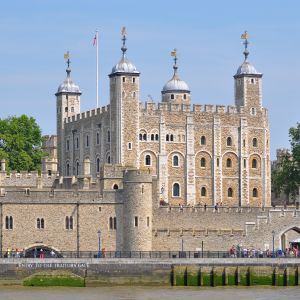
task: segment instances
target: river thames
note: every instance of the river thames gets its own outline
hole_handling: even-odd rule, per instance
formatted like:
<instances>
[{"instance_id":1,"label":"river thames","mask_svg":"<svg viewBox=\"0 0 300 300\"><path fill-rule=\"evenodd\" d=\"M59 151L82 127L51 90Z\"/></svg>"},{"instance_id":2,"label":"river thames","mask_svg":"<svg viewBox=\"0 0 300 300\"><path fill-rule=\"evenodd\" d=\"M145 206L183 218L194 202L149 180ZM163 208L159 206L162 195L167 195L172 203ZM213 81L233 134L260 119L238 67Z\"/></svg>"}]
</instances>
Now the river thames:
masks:
<instances>
[{"instance_id":1,"label":"river thames","mask_svg":"<svg viewBox=\"0 0 300 300\"><path fill-rule=\"evenodd\" d=\"M148 300L173 300L192 299L227 300L231 299L248 300L266 300L299 299L299 287L277 288L272 287L268 288L251 288L228 287L206 288L164 287L115 287L63 288L49 288L3 287L0 290L0 299L11 300L98 300L116 300L120 299L125 300L143 299Z\"/></svg>"}]
</instances>

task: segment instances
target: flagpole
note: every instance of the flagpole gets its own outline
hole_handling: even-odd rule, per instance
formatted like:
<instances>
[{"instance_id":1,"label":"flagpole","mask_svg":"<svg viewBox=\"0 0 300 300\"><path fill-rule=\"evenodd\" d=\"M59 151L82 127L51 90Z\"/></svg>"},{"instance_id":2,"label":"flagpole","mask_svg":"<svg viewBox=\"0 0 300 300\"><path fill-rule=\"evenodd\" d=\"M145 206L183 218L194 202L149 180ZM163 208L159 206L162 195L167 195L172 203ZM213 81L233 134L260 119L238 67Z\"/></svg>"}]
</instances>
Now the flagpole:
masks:
<instances>
[{"instance_id":1,"label":"flagpole","mask_svg":"<svg viewBox=\"0 0 300 300\"><path fill-rule=\"evenodd\" d=\"M98 42L98 30L96 30L96 108L100 107L99 106L99 85L98 87L99 83L99 58L98 49L99 51Z\"/></svg>"}]
</instances>

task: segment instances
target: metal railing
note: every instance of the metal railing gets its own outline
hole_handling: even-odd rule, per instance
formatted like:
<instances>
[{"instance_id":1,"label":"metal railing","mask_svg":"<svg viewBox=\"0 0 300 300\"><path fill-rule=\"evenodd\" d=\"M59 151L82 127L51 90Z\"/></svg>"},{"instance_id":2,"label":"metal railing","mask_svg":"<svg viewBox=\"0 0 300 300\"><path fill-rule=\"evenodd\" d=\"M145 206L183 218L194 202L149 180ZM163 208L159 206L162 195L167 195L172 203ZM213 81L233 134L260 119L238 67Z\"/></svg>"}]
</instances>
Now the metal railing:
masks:
<instances>
[{"instance_id":1,"label":"metal railing","mask_svg":"<svg viewBox=\"0 0 300 300\"><path fill-rule=\"evenodd\" d=\"M21 252L2 253L1 257L4 258L48 258L106 258L147 259L179 259L186 258L184 259L199 258L271 258L275 257L286 258L300 258L300 253L296 254L291 252L286 254L278 251L273 255L271 251L239 251L232 253L229 251L163 251L101 251L68 251L56 252L44 251L42 254L38 252L23 253Z\"/></svg>"}]
</instances>

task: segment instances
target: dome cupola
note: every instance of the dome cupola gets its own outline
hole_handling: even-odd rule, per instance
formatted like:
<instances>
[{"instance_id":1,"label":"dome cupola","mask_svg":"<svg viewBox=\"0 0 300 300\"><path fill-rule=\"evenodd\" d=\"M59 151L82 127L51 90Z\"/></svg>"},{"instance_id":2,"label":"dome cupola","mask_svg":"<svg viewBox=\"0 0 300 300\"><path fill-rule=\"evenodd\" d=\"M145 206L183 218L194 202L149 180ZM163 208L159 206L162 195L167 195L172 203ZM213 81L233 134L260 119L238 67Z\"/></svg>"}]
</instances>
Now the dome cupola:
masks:
<instances>
[{"instance_id":1,"label":"dome cupola","mask_svg":"<svg viewBox=\"0 0 300 300\"><path fill-rule=\"evenodd\" d=\"M189 87L186 82L180 79L178 75L177 54L177 50L175 49L170 53L172 54L170 55L174 57L174 63L173 68L174 72L173 76L163 87L162 92L161 90L162 96L162 101L165 102L171 102L175 104L189 104L190 100L190 91Z\"/></svg>"},{"instance_id":2,"label":"dome cupola","mask_svg":"<svg viewBox=\"0 0 300 300\"><path fill-rule=\"evenodd\" d=\"M122 29L122 38L123 44L121 49L122 51L122 57L120 61L113 67L110 75L123 73L128 74L140 74L135 65L129 61L127 57L126 56L127 47L126 46L126 35L127 37L126 29L124 26Z\"/></svg>"}]
</instances>

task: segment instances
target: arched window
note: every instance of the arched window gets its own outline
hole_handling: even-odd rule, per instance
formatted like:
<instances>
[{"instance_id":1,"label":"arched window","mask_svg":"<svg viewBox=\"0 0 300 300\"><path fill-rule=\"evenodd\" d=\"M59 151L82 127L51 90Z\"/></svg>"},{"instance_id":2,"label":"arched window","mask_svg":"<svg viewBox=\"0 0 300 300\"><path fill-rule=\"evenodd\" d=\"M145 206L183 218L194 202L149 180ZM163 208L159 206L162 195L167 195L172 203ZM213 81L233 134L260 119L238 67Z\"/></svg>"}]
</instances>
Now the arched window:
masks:
<instances>
[{"instance_id":1,"label":"arched window","mask_svg":"<svg viewBox=\"0 0 300 300\"><path fill-rule=\"evenodd\" d=\"M174 94L171 94L171 98L173 101L174 97Z\"/></svg>"},{"instance_id":2,"label":"arched window","mask_svg":"<svg viewBox=\"0 0 300 300\"><path fill-rule=\"evenodd\" d=\"M113 226L116 231L117 228L117 220L115 216L113 219Z\"/></svg>"},{"instance_id":3,"label":"arched window","mask_svg":"<svg viewBox=\"0 0 300 300\"><path fill-rule=\"evenodd\" d=\"M252 195L252 196L256 198L257 196L258 198L258 192L257 188L253 188Z\"/></svg>"},{"instance_id":4,"label":"arched window","mask_svg":"<svg viewBox=\"0 0 300 300\"><path fill-rule=\"evenodd\" d=\"M113 219L111 216L109 219L109 228L112 229L113 229Z\"/></svg>"},{"instance_id":5,"label":"arched window","mask_svg":"<svg viewBox=\"0 0 300 300\"><path fill-rule=\"evenodd\" d=\"M114 190L118 190L118 185L116 184L114 184L113 187Z\"/></svg>"},{"instance_id":6,"label":"arched window","mask_svg":"<svg viewBox=\"0 0 300 300\"><path fill-rule=\"evenodd\" d=\"M167 134L166 137L166 141L169 141L169 134Z\"/></svg>"},{"instance_id":7,"label":"arched window","mask_svg":"<svg viewBox=\"0 0 300 300\"><path fill-rule=\"evenodd\" d=\"M253 143L253 147L257 147L257 138L253 138L252 145Z\"/></svg>"},{"instance_id":8,"label":"arched window","mask_svg":"<svg viewBox=\"0 0 300 300\"><path fill-rule=\"evenodd\" d=\"M155 140L158 141L159 139L159 135L157 134L155 134Z\"/></svg>"},{"instance_id":9,"label":"arched window","mask_svg":"<svg viewBox=\"0 0 300 300\"><path fill-rule=\"evenodd\" d=\"M183 97L185 100L187 97L185 93Z\"/></svg>"},{"instance_id":10,"label":"arched window","mask_svg":"<svg viewBox=\"0 0 300 300\"><path fill-rule=\"evenodd\" d=\"M44 229L45 225L44 218L41 218L40 223L41 229Z\"/></svg>"},{"instance_id":11,"label":"arched window","mask_svg":"<svg viewBox=\"0 0 300 300\"><path fill-rule=\"evenodd\" d=\"M256 169L257 167L257 161L258 160L254 159L252 161L252 168Z\"/></svg>"},{"instance_id":12,"label":"arched window","mask_svg":"<svg viewBox=\"0 0 300 300\"><path fill-rule=\"evenodd\" d=\"M100 158L98 157L96 161L96 172L99 173L100 171Z\"/></svg>"},{"instance_id":13,"label":"arched window","mask_svg":"<svg viewBox=\"0 0 300 300\"><path fill-rule=\"evenodd\" d=\"M154 141L154 134L151 134L151 141Z\"/></svg>"},{"instance_id":14,"label":"arched window","mask_svg":"<svg viewBox=\"0 0 300 300\"><path fill-rule=\"evenodd\" d=\"M233 197L233 192L232 188L228 188L228 192L227 193L228 197Z\"/></svg>"},{"instance_id":15,"label":"arched window","mask_svg":"<svg viewBox=\"0 0 300 300\"><path fill-rule=\"evenodd\" d=\"M37 218L37 228L40 229L41 227L41 225L40 218Z\"/></svg>"},{"instance_id":16,"label":"arched window","mask_svg":"<svg viewBox=\"0 0 300 300\"><path fill-rule=\"evenodd\" d=\"M133 98L137 97L136 96L136 93L134 91L133 93Z\"/></svg>"},{"instance_id":17,"label":"arched window","mask_svg":"<svg viewBox=\"0 0 300 300\"><path fill-rule=\"evenodd\" d=\"M231 137L227 137L227 146L232 146L232 138Z\"/></svg>"},{"instance_id":18,"label":"arched window","mask_svg":"<svg viewBox=\"0 0 300 300\"><path fill-rule=\"evenodd\" d=\"M200 163L201 168L202 167L206 167L206 159L203 157L202 156Z\"/></svg>"},{"instance_id":19,"label":"arched window","mask_svg":"<svg viewBox=\"0 0 300 300\"><path fill-rule=\"evenodd\" d=\"M174 183L173 186L173 197L179 197L180 195L180 187L179 183Z\"/></svg>"},{"instance_id":20,"label":"arched window","mask_svg":"<svg viewBox=\"0 0 300 300\"><path fill-rule=\"evenodd\" d=\"M139 140L141 140L142 142L143 136L140 132L139 136Z\"/></svg>"},{"instance_id":21,"label":"arched window","mask_svg":"<svg viewBox=\"0 0 300 300\"><path fill-rule=\"evenodd\" d=\"M70 176L70 166L68 162L66 165L66 176Z\"/></svg>"},{"instance_id":22,"label":"arched window","mask_svg":"<svg viewBox=\"0 0 300 300\"><path fill-rule=\"evenodd\" d=\"M79 173L79 163L77 160L76 165L76 174L78 177Z\"/></svg>"},{"instance_id":23,"label":"arched window","mask_svg":"<svg viewBox=\"0 0 300 300\"><path fill-rule=\"evenodd\" d=\"M204 197L206 196L206 189L207 188L203 187L201 189L201 196Z\"/></svg>"},{"instance_id":24,"label":"arched window","mask_svg":"<svg viewBox=\"0 0 300 300\"><path fill-rule=\"evenodd\" d=\"M173 158L173 166L178 167L179 165L179 157L176 155L174 155Z\"/></svg>"},{"instance_id":25,"label":"arched window","mask_svg":"<svg viewBox=\"0 0 300 300\"><path fill-rule=\"evenodd\" d=\"M107 141L109 144L110 140L110 131L108 129L107 134Z\"/></svg>"},{"instance_id":26,"label":"arched window","mask_svg":"<svg viewBox=\"0 0 300 300\"><path fill-rule=\"evenodd\" d=\"M174 137L172 133L170 136L170 141L174 141Z\"/></svg>"},{"instance_id":27,"label":"arched window","mask_svg":"<svg viewBox=\"0 0 300 300\"><path fill-rule=\"evenodd\" d=\"M65 112L68 112L68 107L65 107Z\"/></svg>"},{"instance_id":28,"label":"arched window","mask_svg":"<svg viewBox=\"0 0 300 300\"><path fill-rule=\"evenodd\" d=\"M143 135L143 140L147 141L145 140L147 140L147 134L145 132Z\"/></svg>"},{"instance_id":29,"label":"arched window","mask_svg":"<svg viewBox=\"0 0 300 300\"><path fill-rule=\"evenodd\" d=\"M107 163L111 164L109 163L111 163L111 159L109 155L107 158Z\"/></svg>"},{"instance_id":30,"label":"arched window","mask_svg":"<svg viewBox=\"0 0 300 300\"><path fill-rule=\"evenodd\" d=\"M231 168L232 166L232 161L229 157L226 161L226 166L227 168Z\"/></svg>"},{"instance_id":31,"label":"arched window","mask_svg":"<svg viewBox=\"0 0 300 300\"><path fill-rule=\"evenodd\" d=\"M205 136L201 136L201 141L200 139L201 145L206 145L206 137Z\"/></svg>"},{"instance_id":32,"label":"arched window","mask_svg":"<svg viewBox=\"0 0 300 300\"><path fill-rule=\"evenodd\" d=\"M151 166L151 157L148 153L145 157L145 165L147 166Z\"/></svg>"},{"instance_id":33,"label":"arched window","mask_svg":"<svg viewBox=\"0 0 300 300\"><path fill-rule=\"evenodd\" d=\"M9 229L9 218L10 217L6 216L5 221L5 229Z\"/></svg>"}]
</instances>

